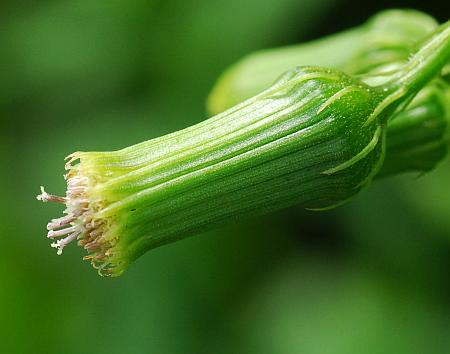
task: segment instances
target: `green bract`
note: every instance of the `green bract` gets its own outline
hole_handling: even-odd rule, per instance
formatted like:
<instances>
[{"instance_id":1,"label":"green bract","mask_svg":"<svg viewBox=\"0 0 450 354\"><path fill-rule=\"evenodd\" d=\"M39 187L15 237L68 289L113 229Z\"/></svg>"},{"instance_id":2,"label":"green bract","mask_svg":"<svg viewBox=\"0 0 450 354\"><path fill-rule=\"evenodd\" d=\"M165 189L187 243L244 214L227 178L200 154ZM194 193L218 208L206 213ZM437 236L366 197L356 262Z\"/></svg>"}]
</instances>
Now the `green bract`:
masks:
<instances>
[{"instance_id":1,"label":"green bract","mask_svg":"<svg viewBox=\"0 0 450 354\"><path fill-rule=\"evenodd\" d=\"M43 193L38 197L44 201L58 201L66 204L66 217L54 220L48 225L50 238L65 237L52 244L60 252L74 238L91 254L87 257L102 275L119 276L132 261L151 248L186 237L236 218L262 214L295 204L314 209L330 208L345 202L370 182L383 163L386 140L386 127L389 119L411 101L415 94L437 75L450 57L450 28L447 24L440 27L406 64L383 79L383 83L373 86L338 70L307 66L288 71L270 88L234 107L201 123L174 133L114 152L77 152L71 155L67 164L67 195L63 198Z\"/></svg>"},{"instance_id":2,"label":"green bract","mask_svg":"<svg viewBox=\"0 0 450 354\"><path fill-rule=\"evenodd\" d=\"M211 92L208 101L208 111L216 114L267 88L281 73L297 65L320 65L337 68L351 75L359 74L376 75L371 79L383 79L382 73L403 64L419 42L428 36L439 24L431 17L415 10L387 10L373 17L362 26L322 39L299 45L260 51L247 56L231 67L222 75ZM407 171L415 171L424 172L433 169L444 157L448 148L448 142L444 137L450 118L450 102L441 98L450 94L450 86L442 80L439 84L431 84L434 88L422 93L420 99L415 100L395 121L395 127L388 123L386 159L379 176L385 176Z\"/></svg>"},{"instance_id":3,"label":"green bract","mask_svg":"<svg viewBox=\"0 0 450 354\"><path fill-rule=\"evenodd\" d=\"M386 157L381 170L376 177L383 177L405 172L425 172L434 169L437 163L441 162L447 154L449 142L450 98L450 91L446 83L439 80L423 89L407 108L388 123Z\"/></svg>"}]
</instances>

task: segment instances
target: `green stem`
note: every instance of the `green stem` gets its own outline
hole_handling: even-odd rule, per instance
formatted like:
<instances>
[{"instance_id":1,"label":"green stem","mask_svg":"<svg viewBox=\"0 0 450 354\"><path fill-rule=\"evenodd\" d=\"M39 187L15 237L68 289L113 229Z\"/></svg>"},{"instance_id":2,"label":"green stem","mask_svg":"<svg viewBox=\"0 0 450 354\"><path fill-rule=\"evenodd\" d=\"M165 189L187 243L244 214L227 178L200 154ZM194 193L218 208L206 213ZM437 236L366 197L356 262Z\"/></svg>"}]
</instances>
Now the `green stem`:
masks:
<instances>
[{"instance_id":1,"label":"green stem","mask_svg":"<svg viewBox=\"0 0 450 354\"><path fill-rule=\"evenodd\" d=\"M434 33L421 47L418 52L414 54L407 64L403 66L402 70L395 74L385 86L392 90L403 90L408 92L408 94L415 94L433 78L438 75L446 63L450 61L450 20L440 26Z\"/></svg>"}]
</instances>

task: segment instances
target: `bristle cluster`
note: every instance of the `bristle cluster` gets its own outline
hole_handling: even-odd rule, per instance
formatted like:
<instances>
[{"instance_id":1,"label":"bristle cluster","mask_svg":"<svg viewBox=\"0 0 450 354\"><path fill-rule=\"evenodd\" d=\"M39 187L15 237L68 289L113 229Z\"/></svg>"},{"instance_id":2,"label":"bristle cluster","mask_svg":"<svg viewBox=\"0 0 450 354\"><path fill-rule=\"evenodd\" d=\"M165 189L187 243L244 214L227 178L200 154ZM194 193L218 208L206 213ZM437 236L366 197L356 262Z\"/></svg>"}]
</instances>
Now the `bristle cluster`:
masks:
<instances>
[{"instance_id":1,"label":"bristle cluster","mask_svg":"<svg viewBox=\"0 0 450 354\"><path fill-rule=\"evenodd\" d=\"M56 242L51 243L51 246L58 249L56 254L61 255L65 246L66 246L78 237L83 232L82 228L74 223L77 217L74 212L69 212L67 208L64 212L68 215L59 218L53 219L47 225L47 231L48 229L47 237L51 239L56 239ZM41 185L41 194L37 196L37 199L46 202L54 202L67 205L68 203L68 197L61 197L47 193Z\"/></svg>"},{"instance_id":2,"label":"bristle cluster","mask_svg":"<svg viewBox=\"0 0 450 354\"><path fill-rule=\"evenodd\" d=\"M84 247L89 254L83 258L90 261L95 268L97 268L102 275L111 275L111 267L110 263L107 259L111 256L111 242L106 241L104 236L106 225L104 220L95 219L94 216L96 211L88 196L89 178L81 174L77 165L72 165L72 158L66 166L68 171L65 177L67 184L66 196L62 197L47 193L41 186L41 194L36 198L44 202L54 202L66 205L66 208L63 212L65 215L59 218L53 219L47 224L47 237L56 241L51 244L51 247L57 248L57 254L61 255L64 248L74 240L78 240L78 245Z\"/></svg>"}]
</instances>

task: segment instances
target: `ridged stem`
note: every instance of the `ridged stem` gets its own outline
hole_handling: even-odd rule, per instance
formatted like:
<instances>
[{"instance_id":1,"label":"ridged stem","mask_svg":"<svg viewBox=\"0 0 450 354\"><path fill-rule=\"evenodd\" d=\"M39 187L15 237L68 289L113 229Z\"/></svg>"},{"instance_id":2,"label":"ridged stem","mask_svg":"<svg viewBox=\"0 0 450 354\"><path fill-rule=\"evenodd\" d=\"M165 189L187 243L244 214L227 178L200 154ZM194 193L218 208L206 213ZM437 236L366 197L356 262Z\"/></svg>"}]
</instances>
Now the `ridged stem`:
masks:
<instances>
[{"instance_id":1,"label":"ridged stem","mask_svg":"<svg viewBox=\"0 0 450 354\"><path fill-rule=\"evenodd\" d=\"M391 90L404 90L411 94L415 94L429 82L430 80L438 75L446 63L450 61L450 20L440 26L430 37L410 59L407 64L403 66L401 70L391 78L389 82L384 85Z\"/></svg>"}]
</instances>

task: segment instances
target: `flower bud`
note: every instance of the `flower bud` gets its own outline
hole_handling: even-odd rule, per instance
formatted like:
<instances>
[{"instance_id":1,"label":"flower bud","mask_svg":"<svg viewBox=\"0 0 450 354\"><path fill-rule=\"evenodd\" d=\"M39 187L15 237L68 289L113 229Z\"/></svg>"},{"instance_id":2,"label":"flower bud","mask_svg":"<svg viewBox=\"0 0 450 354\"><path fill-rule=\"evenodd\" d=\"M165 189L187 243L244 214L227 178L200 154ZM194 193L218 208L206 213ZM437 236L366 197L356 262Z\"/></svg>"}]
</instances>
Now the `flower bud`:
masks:
<instances>
[{"instance_id":1,"label":"flower bud","mask_svg":"<svg viewBox=\"0 0 450 354\"><path fill-rule=\"evenodd\" d=\"M263 214L295 204L314 209L331 208L348 200L370 182L383 164L387 121L407 103L430 80L438 73L450 55L450 30L448 24L440 29L404 67L392 74L383 85L372 86L337 70L315 67L300 67L285 73L270 89L212 118L180 131L114 152L77 152L71 155L66 166L67 193L65 197L57 197L43 191L38 199L66 204L65 216L50 221L48 237L57 240L53 244L60 254L65 246L76 239L89 253L86 257L105 276L119 276L132 261L150 249L197 233L233 219Z\"/></svg>"}]
</instances>

